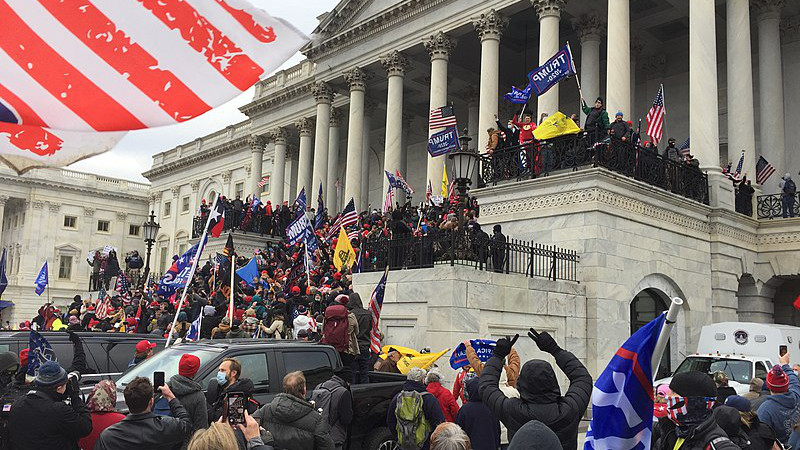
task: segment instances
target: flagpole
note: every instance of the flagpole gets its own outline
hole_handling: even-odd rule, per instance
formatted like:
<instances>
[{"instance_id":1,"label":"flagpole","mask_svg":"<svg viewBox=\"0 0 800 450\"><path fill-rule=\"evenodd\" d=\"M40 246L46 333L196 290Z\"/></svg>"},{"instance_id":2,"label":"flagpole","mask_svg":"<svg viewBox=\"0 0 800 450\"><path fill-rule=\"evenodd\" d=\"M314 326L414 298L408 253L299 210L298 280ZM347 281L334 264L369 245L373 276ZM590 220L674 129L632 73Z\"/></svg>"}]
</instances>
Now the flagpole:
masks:
<instances>
[{"instance_id":1,"label":"flagpole","mask_svg":"<svg viewBox=\"0 0 800 450\"><path fill-rule=\"evenodd\" d=\"M233 324L234 301L235 283L235 260L236 254L234 250L231 256L231 286L229 300L229 314L228 312L229 320L229 326Z\"/></svg>"},{"instance_id":2,"label":"flagpole","mask_svg":"<svg viewBox=\"0 0 800 450\"><path fill-rule=\"evenodd\" d=\"M666 314L666 319L655 345L651 360L651 365L653 377L657 373L660 363L672 330L678 317L678 314L684 302L680 297L674 297Z\"/></svg>"},{"instance_id":3,"label":"flagpole","mask_svg":"<svg viewBox=\"0 0 800 450\"><path fill-rule=\"evenodd\" d=\"M308 248L308 244L307 241L304 245L305 249L304 256L305 262L305 266L307 278L307 288L310 287L310 280L309 259Z\"/></svg>"},{"instance_id":4,"label":"flagpole","mask_svg":"<svg viewBox=\"0 0 800 450\"><path fill-rule=\"evenodd\" d=\"M665 133L666 129L666 114L667 116L666 102L665 98L666 98L663 86L663 82L661 85L660 83L660 89L662 94L663 114L664 115L662 129L662 138ZM658 148L657 144L656 146L655 144L656 149ZM652 135L651 138L652 140Z\"/></svg>"},{"instance_id":5,"label":"flagpole","mask_svg":"<svg viewBox=\"0 0 800 450\"><path fill-rule=\"evenodd\" d=\"M180 299L176 311L165 345L166 349L170 344L172 339L173 331L176 325L179 313L186 298L189 286L191 283L199 261L205 246L205 242L207 238L208 230L212 214L209 214L207 220L203 233L198 244L198 248L194 256L189 274ZM212 210L215 210L218 202L219 202L219 196L216 197Z\"/></svg>"},{"instance_id":6,"label":"flagpole","mask_svg":"<svg viewBox=\"0 0 800 450\"><path fill-rule=\"evenodd\" d=\"M579 94L579 96L582 100L583 96L580 82L577 68L574 62L574 59L572 55L571 47L569 41L567 41L566 44L570 57L572 67L575 69L575 77ZM579 107L582 107L582 104L580 104Z\"/></svg>"}]
</instances>

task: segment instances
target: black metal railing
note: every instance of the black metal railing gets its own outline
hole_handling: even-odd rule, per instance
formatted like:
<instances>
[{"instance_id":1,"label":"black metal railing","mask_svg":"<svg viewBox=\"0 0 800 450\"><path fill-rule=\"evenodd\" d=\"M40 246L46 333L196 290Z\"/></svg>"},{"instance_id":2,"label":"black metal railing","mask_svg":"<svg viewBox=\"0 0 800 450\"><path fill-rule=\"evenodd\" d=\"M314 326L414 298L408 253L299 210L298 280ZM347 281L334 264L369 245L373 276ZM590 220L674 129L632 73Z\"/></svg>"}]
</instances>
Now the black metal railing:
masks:
<instances>
[{"instance_id":1,"label":"black metal railing","mask_svg":"<svg viewBox=\"0 0 800 450\"><path fill-rule=\"evenodd\" d=\"M240 219L233 217L229 220L227 216L223 226L223 232L234 230L238 231L255 233L264 236L270 236L277 237L281 236L281 231L282 227L278 224L277 217L273 215L269 216L263 215L252 216L248 215ZM197 216L193 218L192 231L192 238L198 238L202 235L204 227L207 221L207 216Z\"/></svg>"},{"instance_id":2,"label":"black metal railing","mask_svg":"<svg viewBox=\"0 0 800 450\"><path fill-rule=\"evenodd\" d=\"M106 280L103 274L99 273L90 273L88 291L92 292L100 289L101 283L105 288L107 290L113 290L116 286L117 276L113 276ZM138 288L141 284L143 282L142 277L144 274L144 269L127 269L125 272L132 290ZM154 274L151 271L150 276L155 276L160 274ZM160 276L159 277L155 280L159 280Z\"/></svg>"},{"instance_id":3,"label":"black metal railing","mask_svg":"<svg viewBox=\"0 0 800 450\"><path fill-rule=\"evenodd\" d=\"M529 179L548 175L554 171L570 169L574 171L587 166L602 167L704 204L708 204L708 176L697 168L687 164L663 158L656 150L650 150L613 138L598 139L590 134L582 133L577 135L564 136L495 150L492 155L481 155L481 170L479 180L479 187L495 185L500 181Z\"/></svg>"},{"instance_id":4,"label":"black metal railing","mask_svg":"<svg viewBox=\"0 0 800 450\"><path fill-rule=\"evenodd\" d=\"M768 219L788 217L800 217L800 194L796 194L791 197L787 197L785 208L784 207L784 198L783 194L771 194L767 195L761 195L757 197L757 213L759 219Z\"/></svg>"},{"instance_id":5,"label":"black metal railing","mask_svg":"<svg viewBox=\"0 0 800 450\"><path fill-rule=\"evenodd\" d=\"M391 239L369 240L361 243L363 254L361 272L381 271L388 265L391 270L427 268L442 264L469 266L477 269L509 274L520 274L531 277L540 277L555 280L577 281L577 266L580 258L575 251L535 243L512 239L502 242L491 239L476 237L468 233L455 231L456 232L442 232L426 236Z\"/></svg>"}]
</instances>

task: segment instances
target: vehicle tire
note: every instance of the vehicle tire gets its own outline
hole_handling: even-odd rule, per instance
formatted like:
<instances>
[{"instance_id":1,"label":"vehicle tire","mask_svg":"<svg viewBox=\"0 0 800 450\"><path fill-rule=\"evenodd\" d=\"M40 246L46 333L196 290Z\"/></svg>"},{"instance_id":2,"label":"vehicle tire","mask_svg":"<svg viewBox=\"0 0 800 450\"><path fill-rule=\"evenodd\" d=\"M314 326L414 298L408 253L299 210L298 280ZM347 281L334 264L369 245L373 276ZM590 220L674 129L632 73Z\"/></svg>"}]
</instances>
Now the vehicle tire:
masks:
<instances>
[{"instance_id":1,"label":"vehicle tire","mask_svg":"<svg viewBox=\"0 0 800 450\"><path fill-rule=\"evenodd\" d=\"M388 427L381 427L372 431L362 445L362 450L399 450L399 446L393 434L389 432Z\"/></svg>"}]
</instances>

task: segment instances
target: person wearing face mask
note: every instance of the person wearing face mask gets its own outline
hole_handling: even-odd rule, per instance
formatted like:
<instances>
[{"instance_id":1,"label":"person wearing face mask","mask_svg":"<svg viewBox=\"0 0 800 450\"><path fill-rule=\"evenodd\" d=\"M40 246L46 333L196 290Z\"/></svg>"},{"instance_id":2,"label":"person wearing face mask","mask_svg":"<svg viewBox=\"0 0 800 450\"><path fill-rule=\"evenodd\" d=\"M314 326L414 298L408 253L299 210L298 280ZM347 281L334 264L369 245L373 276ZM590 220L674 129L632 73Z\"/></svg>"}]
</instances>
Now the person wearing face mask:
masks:
<instances>
[{"instance_id":1,"label":"person wearing face mask","mask_svg":"<svg viewBox=\"0 0 800 450\"><path fill-rule=\"evenodd\" d=\"M82 399L76 383L71 383L65 370L56 361L48 361L40 366L31 391L13 403L10 413L9 424L11 448L22 450L47 449L74 450L78 449L78 440L92 432L91 415ZM69 405L64 402L67 398L71 399Z\"/></svg>"},{"instance_id":2,"label":"person wearing face mask","mask_svg":"<svg viewBox=\"0 0 800 450\"><path fill-rule=\"evenodd\" d=\"M689 371L676 374L671 381L669 387L673 394L667 398L667 418L659 420L658 429L653 434L659 436L652 446L652 450L703 450L707 449L724 450L731 450L740 449L728 436L718 424L712 413L716 402L717 388L714 382L707 374L697 371Z\"/></svg>"},{"instance_id":3,"label":"person wearing face mask","mask_svg":"<svg viewBox=\"0 0 800 450\"><path fill-rule=\"evenodd\" d=\"M251 379L241 377L242 368L240 362L234 358L225 358L220 364L216 377L209 382L206 398L208 405L209 423L219 420L223 413L225 397L228 392L240 392L244 393L248 410L252 415L259 406L252 398L254 390L254 385Z\"/></svg>"}]
</instances>

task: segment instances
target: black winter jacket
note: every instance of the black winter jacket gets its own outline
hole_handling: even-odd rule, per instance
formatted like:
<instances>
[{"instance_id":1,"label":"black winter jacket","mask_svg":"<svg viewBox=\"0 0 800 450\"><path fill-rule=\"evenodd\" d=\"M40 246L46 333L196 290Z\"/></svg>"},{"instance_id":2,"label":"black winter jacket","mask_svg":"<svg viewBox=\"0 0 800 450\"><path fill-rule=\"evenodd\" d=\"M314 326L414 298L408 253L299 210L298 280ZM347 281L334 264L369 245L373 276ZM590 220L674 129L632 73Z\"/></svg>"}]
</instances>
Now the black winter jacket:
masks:
<instances>
[{"instance_id":1,"label":"black winter jacket","mask_svg":"<svg viewBox=\"0 0 800 450\"><path fill-rule=\"evenodd\" d=\"M479 393L479 379L472 379L467 382L466 389L468 400L458 411L455 422L460 426L469 437L473 450L494 450L500 447L500 422L491 411L481 400Z\"/></svg>"},{"instance_id":2,"label":"black winter jacket","mask_svg":"<svg viewBox=\"0 0 800 450\"><path fill-rule=\"evenodd\" d=\"M438 401L434 395L427 392L426 387L422 384L411 380L407 380L402 387L402 391L416 391L422 393L423 403L423 412L431 427L434 431L437 426L445 421L444 415ZM397 436L397 419L395 414L399 393L391 400L387 413L387 427L392 435ZM422 450L427 450L429 445L429 438L423 445Z\"/></svg>"},{"instance_id":3,"label":"black winter jacket","mask_svg":"<svg viewBox=\"0 0 800 450\"><path fill-rule=\"evenodd\" d=\"M91 415L79 395L73 395L71 405L53 399L50 394L43 391L31 390L12 404L9 421L11 448L17 450L35 450L46 449L69 450L78 449L78 440L91 433L92 427Z\"/></svg>"},{"instance_id":4,"label":"black winter jacket","mask_svg":"<svg viewBox=\"0 0 800 450\"><path fill-rule=\"evenodd\" d=\"M565 450L577 450L577 436L579 422L586 410L592 389L592 378L584 366L572 353L562 349L554 355L556 363L569 379L570 385L566 395L562 396L552 366L545 361L533 359L525 363L521 370L516 386L520 394L520 398L507 398L499 388L499 379L503 364L501 359L493 356L485 365L480 377L480 395L483 401L508 429L509 440L522 425L532 420L538 420L555 432Z\"/></svg>"},{"instance_id":5,"label":"black winter jacket","mask_svg":"<svg viewBox=\"0 0 800 450\"><path fill-rule=\"evenodd\" d=\"M254 385L251 379L245 378L240 378L239 380L223 388L218 385L216 379L212 379L209 383L208 389L205 395L207 403L208 423L216 421L223 415L224 409L224 400L226 392L243 392L246 398L251 399L254 391ZM248 411L251 415L256 411L252 406L252 402L248 400Z\"/></svg>"},{"instance_id":6,"label":"black winter jacket","mask_svg":"<svg viewBox=\"0 0 800 450\"><path fill-rule=\"evenodd\" d=\"M174 375L167 384L190 416L192 423L192 432L208 427L208 420L207 405L205 395L199 382L191 378L180 375Z\"/></svg>"},{"instance_id":7,"label":"black winter jacket","mask_svg":"<svg viewBox=\"0 0 800 450\"><path fill-rule=\"evenodd\" d=\"M335 374L332 378L322 383L315 388L315 392L318 390L327 390L331 392L330 409L327 414L328 422L330 429L330 435L337 448L342 448L347 436L347 429L353 418L353 406L352 395L347 382ZM321 407L317 401L316 408ZM316 400L312 395L312 399Z\"/></svg>"},{"instance_id":8,"label":"black winter jacket","mask_svg":"<svg viewBox=\"0 0 800 450\"><path fill-rule=\"evenodd\" d=\"M364 308L359 294L355 292L349 295L349 299L347 307L353 313L357 320L358 324L358 329L357 340L359 349L361 354L368 354L370 343L370 332L372 328L372 318L371 313Z\"/></svg>"},{"instance_id":9,"label":"black winter jacket","mask_svg":"<svg viewBox=\"0 0 800 450\"><path fill-rule=\"evenodd\" d=\"M710 416L706 421L699 425L689 437L684 442L680 448L682 450L707 450L710 448L714 450L740 450L740 447L733 443L722 429L716 422L714 417ZM673 450L677 439L675 425L668 419L662 418L659 421L658 427L663 431L659 434L658 440L654 439L651 450ZM709 447L710 443L714 447Z\"/></svg>"},{"instance_id":10,"label":"black winter jacket","mask_svg":"<svg viewBox=\"0 0 800 450\"><path fill-rule=\"evenodd\" d=\"M274 440L272 444L276 448L290 450L334 450L334 443L330 436L328 424L323 421L321 416L309 402L289 394L280 393L271 402L255 412L254 419L264 428L271 433Z\"/></svg>"},{"instance_id":11,"label":"black winter jacket","mask_svg":"<svg viewBox=\"0 0 800 450\"><path fill-rule=\"evenodd\" d=\"M148 412L128 415L121 421L105 429L101 434L95 445L95 450L172 450L183 444L192 433L192 423L189 415L178 399L174 399L169 402L170 409L173 417L161 416Z\"/></svg>"}]
</instances>

